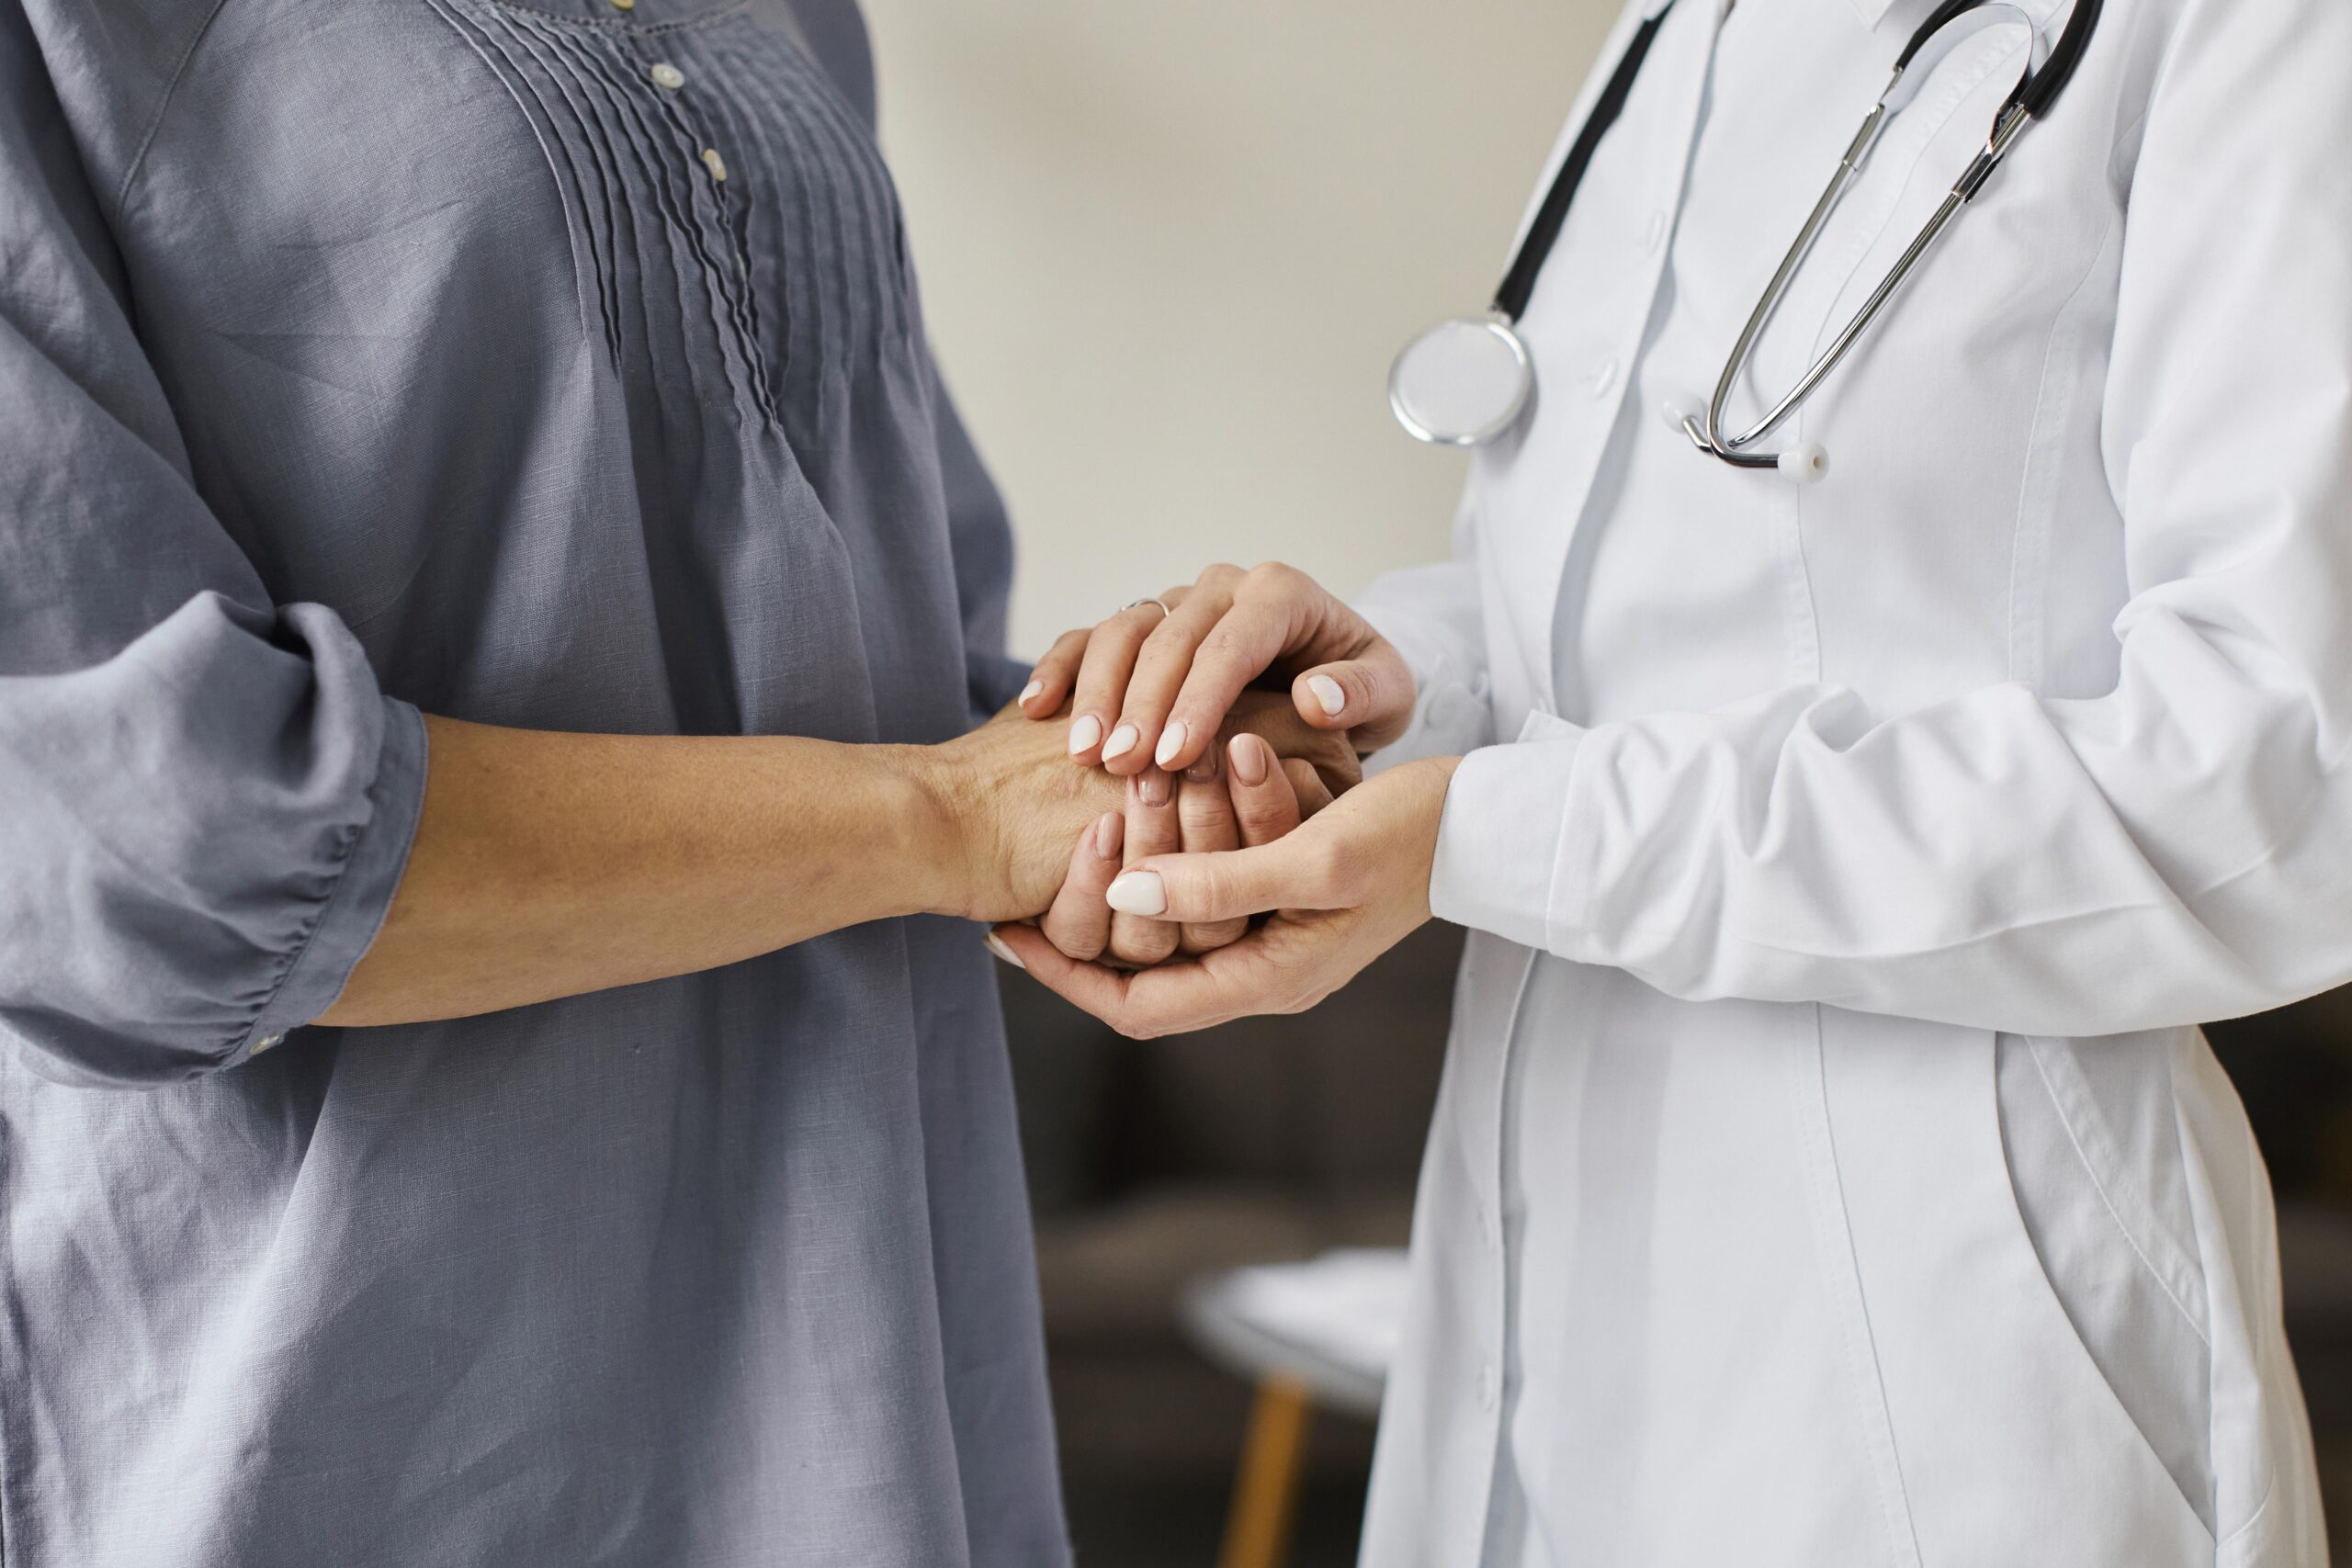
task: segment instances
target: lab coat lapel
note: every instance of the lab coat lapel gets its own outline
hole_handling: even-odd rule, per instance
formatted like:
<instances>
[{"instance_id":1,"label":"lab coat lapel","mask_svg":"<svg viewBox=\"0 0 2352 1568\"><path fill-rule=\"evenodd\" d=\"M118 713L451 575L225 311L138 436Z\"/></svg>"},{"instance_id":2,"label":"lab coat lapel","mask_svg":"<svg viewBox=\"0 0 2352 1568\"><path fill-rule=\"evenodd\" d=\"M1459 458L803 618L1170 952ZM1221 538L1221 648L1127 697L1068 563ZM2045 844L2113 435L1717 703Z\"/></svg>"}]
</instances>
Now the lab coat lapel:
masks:
<instances>
[{"instance_id":1,"label":"lab coat lapel","mask_svg":"<svg viewBox=\"0 0 2352 1568\"><path fill-rule=\"evenodd\" d=\"M1510 583L1512 623L1525 630L1523 652L1543 712L1558 713L1553 653L1562 581L1575 533L1582 521L1593 482L1628 388L1637 384L1638 343L1607 398L1577 419L1579 437L1549 479L1555 502L1540 512L1544 536L1526 554L1537 567ZM1699 127L1716 38L1724 14L1717 0L1682 0L1656 39L1645 68L1670 103L1649 143L1642 181L1656 193L1669 227L1681 204L1692 145ZM1638 263L1628 321L1648 321L1671 245L1661 243ZM1553 389L1556 395L1576 395L1566 386Z\"/></svg>"}]
</instances>

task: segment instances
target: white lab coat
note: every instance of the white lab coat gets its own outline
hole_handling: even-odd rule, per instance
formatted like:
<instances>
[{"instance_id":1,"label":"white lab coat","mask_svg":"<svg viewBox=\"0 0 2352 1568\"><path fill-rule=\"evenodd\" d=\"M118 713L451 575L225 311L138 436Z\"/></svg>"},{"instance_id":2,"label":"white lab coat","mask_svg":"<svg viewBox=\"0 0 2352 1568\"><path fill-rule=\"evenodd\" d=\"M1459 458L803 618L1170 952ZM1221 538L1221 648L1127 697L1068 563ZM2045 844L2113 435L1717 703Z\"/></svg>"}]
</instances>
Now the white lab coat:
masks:
<instances>
[{"instance_id":1,"label":"white lab coat","mask_svg":"<svg viewBox=\"0 0 2352 1568\"><path fill-rule=\"evenodd\" d=\"M2352 977L2352 6L2340 0L2112 0L2079 73L1788 435L1829 447L1830 478L1811 490L1700 457L1657 411L1706 395L1747 313L1929 0L1679 0L1592 166L1523 327L1541 380L1532 422L1476 462L1453 562L1385 580L1365 600L1422 682L1414 730L1389 756L1467 752L1445 807L1431 902L1473 931L1415 1224L1413 1308L1385 1413L1363 1556L1368 1567L2321 1564L2324 1556L2307 1426L2279 1324L2271 1198L2240 1108L2195 1024L2300 998ZM2021 28L1965 42L1888 131L1769 333L1736 413L1788 387L1966 164L2024 62ZM1627 15L1583 96L1589 104L1637 17ZM2052 37L2065 0L2024 0Z\"/></svg>"}]
</instances>

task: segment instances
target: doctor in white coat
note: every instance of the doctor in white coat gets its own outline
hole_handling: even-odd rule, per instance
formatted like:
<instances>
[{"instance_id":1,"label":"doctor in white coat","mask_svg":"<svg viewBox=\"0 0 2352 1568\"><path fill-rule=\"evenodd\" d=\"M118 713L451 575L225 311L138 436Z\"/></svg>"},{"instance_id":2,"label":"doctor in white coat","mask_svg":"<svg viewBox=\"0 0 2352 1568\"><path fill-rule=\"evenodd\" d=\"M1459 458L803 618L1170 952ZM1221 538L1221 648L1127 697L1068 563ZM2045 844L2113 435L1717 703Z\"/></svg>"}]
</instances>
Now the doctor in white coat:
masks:
<instances>
[{"instance_id":1,"label":"doctor in white coat","mask_svg":"<svg viewBox=\"0 0 2352 1568\"><path fill-rule=\"evenodd\" d=\"M1130 976L1072 961L1026 927L998 939L1045 982L1136 1035L1313 1004L1431 912L1473 931L1417 1211L1410 1322L1384 1415L1363 1559L1369 1568L1860 1568L2324 1563L2308 1425L2280 1327L2272 1199L2240 1105L2197 1027L2352 979L2352 6L2340 0L2110 0L2074 78L1779 439L1828 448L1817 485L1718 461L1658 411L1704 406L1736 337L1927 0L1681 0L1664 14L1520 321L1539 388L1528 416L1476 459L1453 560L1383 581L1353 612L1292 570L1220 570L1056 648L1026 703L1042 718L1074 695L1080 762L1196 764L1226 702L1261 671L1290 678L1302 714L1384 747L1377 775L1269 848L1139 861L1113 887L1123 912L1194 922L1278 910L1233 948ZM1747 416L1779 397L1885 273L1981 146L2001 101L2067 19L2069 0L2019 0L2025 17L1967 36L1894 118L1808 256L1730 400ZM1561 140L1562 161L1654 4L1627 13Z\"/></svg>"}]
</instances>

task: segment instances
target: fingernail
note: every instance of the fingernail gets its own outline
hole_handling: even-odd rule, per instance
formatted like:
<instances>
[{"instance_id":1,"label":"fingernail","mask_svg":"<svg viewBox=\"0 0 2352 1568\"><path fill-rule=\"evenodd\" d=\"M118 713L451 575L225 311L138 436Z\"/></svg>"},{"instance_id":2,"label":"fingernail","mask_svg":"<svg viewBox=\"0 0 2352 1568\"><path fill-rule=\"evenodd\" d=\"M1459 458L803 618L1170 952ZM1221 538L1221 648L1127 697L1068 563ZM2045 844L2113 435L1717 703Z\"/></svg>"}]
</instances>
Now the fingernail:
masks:
<instances>
[{"instance_id":1,"label":"fingernail","mask_svg":"<svg viewBox=\"0 0 2352 1568\"><path fill-rule=\"evenodd\" d=\"M1168 906L1162 878L1156 872L1126 872L1114 881L1107 892L1106 900L1114 910L1135 915L1150 917L1163 915Z\"/></svg>"},{"instance_id":2,"label":"fingernail","mask_svg":"<svg viewBox=\"0 0 2352 1568\"><path fill-rule=\"evenodd\" d=\"M1207 784L1216 782L1219 776L1220 765L1218 754L1213 747L1204 754L1199 761L1185 770L1183 775L1187 781L1198 784Z\"/></svg>"},{"instance_id":3,"label":"fingernail","mask_svg":"<svg viewBox=\"0 0 2352 1568\"><path fill-rule=\"evenodd\" d=\"M997 958L1017 969L1025 970L1025 964L992 930L984 935L984 944Z\"/></svg>"},{"instance_id":4,"label":"fingernail","mask_svg":"<svg viewBox=\"0 0 2352 1568\"><path fill-rule=\"evenodd\" d=\"M1102 757L1106 761L1124 754L1134 747L1139 739L1139 733L1135 726L1123 724L1112 731L1102 749Z\"/></svg>"},{"instance_id":5,"label":"fingernail","mask_svg":"<svg viewBox=\"0 0 2352 1568\"><path fill-rule=\"evenodd\" d=\"M1235 774L1243 784L1253 787L1264 784L1267 778L1271 752L1262 739L1253 735L1245 734L1235 737L1229 748L1232 767Z\"/></svg>"},{"instance_id":6,"label":"fingernail","mask_svg":"<svg viewBox=\"0 0 2352 1568\"><path fill-rule=\"evenodd\" d=\"M1172 781L1170 775L1155 767L1136 777L1135 783L1143 804L1148 807L1165 807L1172 797Z\"/></svg>"},{"instance_id":7,"label":"fingernail","mask_svg":"<svg viewBox=\"0 0 2352 1568\"><path fill-rule=\"evenodd\" d=\"M1092 847L1099 859L1111 860L1117 858L1123 846L1125 818L1119 812L1109 812L1097 820L1092 832Z\"/></svg>"},{"instance_id":8,"label":"fingernail","mask_svg":"<svg viewBox=\"0 0 2352 1568\"><path fill-rule=\"evenodd\" d=\"M1328 675L1317 674L1308 678L1307 686L1327 716L1338 716L1347 705L1345 693L1337 682Z\"/></svg>"},{"instance_id":9,"label":"fingernail","mask_svg":"<svg viewBox=\"0 0 2352 1568\"><path fill-rule=\"evenodd\" d=\"M1173 722L1167 727L1156 750L1155 760L1159 766L1166 767L1182 748L1188 738L1188 727L1181 722Z\"/></svg>"},{"instance_id":10,"label":"fingernail","mask_svg":"<svg viewBox=\"0 0 2352 1568\"><path fill-rule=\"evenodd\" d=\"M1092 746L1102 736L1101 721L1091 715L1080 717L1071 725L1069 737L1069 750L1071 755L1080 754Z\"/></svg>"},{"instance_id":11,"label":"fingernail","mask_svg":"<svg viewBox=\"0 0 2352 1568\"><path fill-rule=\"evenodd\" d=\"M1045 683L1040 680L1033 680L1022 691L1017 700L1018 705L1024 705L1043 692Z\"/></svg>"}]
</instances>

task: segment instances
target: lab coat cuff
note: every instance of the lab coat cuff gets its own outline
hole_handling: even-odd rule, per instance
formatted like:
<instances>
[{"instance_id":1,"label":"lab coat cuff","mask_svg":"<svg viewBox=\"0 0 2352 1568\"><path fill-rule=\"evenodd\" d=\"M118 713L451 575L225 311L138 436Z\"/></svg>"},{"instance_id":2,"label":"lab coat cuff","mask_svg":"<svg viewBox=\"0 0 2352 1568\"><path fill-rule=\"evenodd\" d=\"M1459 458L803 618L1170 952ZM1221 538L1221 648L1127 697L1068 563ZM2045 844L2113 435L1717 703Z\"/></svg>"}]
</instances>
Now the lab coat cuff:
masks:
<instances>
[{"instance_id":1,"label":"lab coat cuff","mask_svg":"<svg viewBox=\"0 0 2352 1568\"><path fill-rule=\"evenodd\" d=\"M367 812L354 826L342 867L309 933L277 987L224 1066L278 1044L288 1031L308 1024L334 1005L379 931L404 872L421 812L427 763L427 741L422 716L413 705L385 697L382 740L376 773L366 794Z\"/></svg>"},{"instance_id":2,"label":"lab coat cuff","mask_svg":"<svg viewBox=\"0 0 2352 1568\"><path fill-rule=\"evenodd\" d=\"M1463 754L1490 742L1487 682L1483 674L1466 672L1443 635L1434 630L1408 607L1385 604L1355 605L1358 614L1396 649L1414 677L1416 687L1414 712L1407 728L1398 738L1366 759L1366 776L1402 762L1428 757Z\"/></svg>"},{"instance_id":3,"label":"lab coat cuff","mask_svg":"<svg viewBox=\"0 0 2352 1568\"><path fill-rule=\"evenodd\" d=\"M1537 949L1555 951L1569 829L1567 804L1583 732L1553 719L1539 731L1533 724L1518 743L1488 747L1467 753L1453 777L1442 813L1430 886L1431 910L1439 918Z\"/></svg>"}]
</instances>

